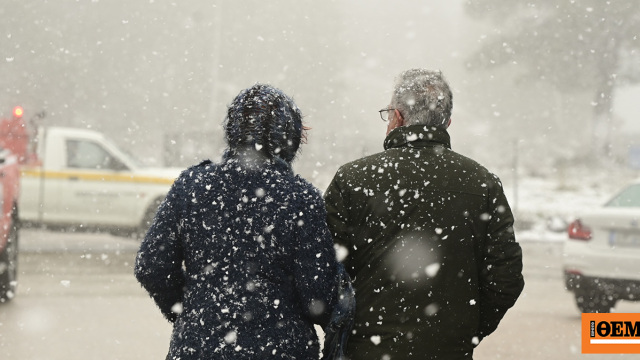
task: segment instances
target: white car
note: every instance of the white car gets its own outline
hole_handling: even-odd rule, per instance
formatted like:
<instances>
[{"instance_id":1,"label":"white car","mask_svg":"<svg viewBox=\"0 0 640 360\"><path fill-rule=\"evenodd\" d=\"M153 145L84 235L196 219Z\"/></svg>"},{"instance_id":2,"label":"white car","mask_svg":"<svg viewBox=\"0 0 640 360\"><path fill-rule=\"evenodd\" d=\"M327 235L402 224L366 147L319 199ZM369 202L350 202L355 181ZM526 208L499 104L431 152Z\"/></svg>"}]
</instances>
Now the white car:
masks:
<instances>
[{"instance_id":1,"label":"white car","mask_svg":"<svg viewBox=\"0 0 640 360\"><path fill-rule=\"evenodd\" d=\"M640 301L640 179L624 189L601 207L586 213L569 225L568 230L569 239L565 242L563 267L566 289L574 293L577 306L581 312L589 313L598 312L602 313L610 312L619 300Z\"/></svg>"}]
</instances>

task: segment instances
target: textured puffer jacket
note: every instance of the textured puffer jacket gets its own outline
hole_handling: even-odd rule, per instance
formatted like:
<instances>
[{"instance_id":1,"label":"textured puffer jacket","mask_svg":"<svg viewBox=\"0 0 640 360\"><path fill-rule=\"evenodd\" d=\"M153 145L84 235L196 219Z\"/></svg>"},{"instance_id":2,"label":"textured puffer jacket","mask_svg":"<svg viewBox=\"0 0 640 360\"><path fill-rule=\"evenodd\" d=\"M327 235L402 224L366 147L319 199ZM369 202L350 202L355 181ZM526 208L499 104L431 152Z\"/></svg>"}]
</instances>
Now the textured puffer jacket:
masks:
<instances>
[{"instance_id":1,"label":"textured puffer jacket","mask_svg":"<svg viewBox=\"0 0 640 360\"><path fill-rule=\"evenodd\" d=\"M277 89L259 84L240 93L230 107L225 128L229 147L219 165L206 161L183 172L175 182L163 203L142 243L136 259L135 276L149 293L167 319L175 324L167 359L318 359L319 345L314 323L326 327L337 299L337 263L331 237L326 224L326 211L320 192L308 182L293 173L289 164L293 160L301 140L302 126L300 113L292 102Z\"/></svg>"}]
</instances>

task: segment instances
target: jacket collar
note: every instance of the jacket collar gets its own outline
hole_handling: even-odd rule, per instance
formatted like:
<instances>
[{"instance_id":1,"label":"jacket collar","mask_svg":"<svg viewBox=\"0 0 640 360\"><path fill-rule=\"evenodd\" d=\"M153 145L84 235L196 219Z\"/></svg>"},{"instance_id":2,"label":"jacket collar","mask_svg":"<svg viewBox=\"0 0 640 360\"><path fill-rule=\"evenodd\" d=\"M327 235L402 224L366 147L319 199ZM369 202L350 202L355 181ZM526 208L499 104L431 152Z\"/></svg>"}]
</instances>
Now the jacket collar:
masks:
<instances>
[{"instance_id":1,"label":"jacket collar","mask_svg":"<svg viewBox=\"0 0 640 360\"><path fill-rule=\"evenodd\" d=\"M403 126L395 129L390 132L385 139L384 144L384 149L387 150L392 148L407 147L416 147L420 148L430 146L441 145L451 150L450 137L446 129L433 127L424 125L411 125L409 126Z\"/></svg>"},{"instance_id":2,"label":"jacket collar","mask_svg":"<svg viewBox=\"0 0 640 360\"><path fill-rule=\"evenodd\" d=\"M293 174L293 170L290 164L278 156L268 157L262 153L249 148L244 148L240 150L227 148L222 157L223 164L237 166L244 170L249 170L262 171L266 169L270 169L278 171L282 173Z\"/></svg>"}]
</instances>

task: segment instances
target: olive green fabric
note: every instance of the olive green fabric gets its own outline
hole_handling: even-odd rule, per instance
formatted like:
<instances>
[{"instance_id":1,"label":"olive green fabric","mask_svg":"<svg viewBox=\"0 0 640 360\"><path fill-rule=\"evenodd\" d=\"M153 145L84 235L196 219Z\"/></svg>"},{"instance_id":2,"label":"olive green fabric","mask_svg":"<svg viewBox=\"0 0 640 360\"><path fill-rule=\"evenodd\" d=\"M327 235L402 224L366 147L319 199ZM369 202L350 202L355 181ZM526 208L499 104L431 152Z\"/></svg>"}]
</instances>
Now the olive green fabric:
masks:
<instances>
[{"instance_id":1,"label":"olive green fabric","mask_svg":"<svg viewBox=\"0 0 640 360\"><path fill-rule=\"evenodd\" d=\"M366 359L471 359L474 348L481 339L494 331L504 314L515 302L523 288L521 249L513 234L513 216L498 178L478 163L451 150L447 130L414 125L395 129L385 138L384 151L341 166L324 195L328 213L327 220L335 242L349 249L345 265L354 283L356 294L356 323L347 348L347 355L351 360Z\"/></svg>"}]
</instances>

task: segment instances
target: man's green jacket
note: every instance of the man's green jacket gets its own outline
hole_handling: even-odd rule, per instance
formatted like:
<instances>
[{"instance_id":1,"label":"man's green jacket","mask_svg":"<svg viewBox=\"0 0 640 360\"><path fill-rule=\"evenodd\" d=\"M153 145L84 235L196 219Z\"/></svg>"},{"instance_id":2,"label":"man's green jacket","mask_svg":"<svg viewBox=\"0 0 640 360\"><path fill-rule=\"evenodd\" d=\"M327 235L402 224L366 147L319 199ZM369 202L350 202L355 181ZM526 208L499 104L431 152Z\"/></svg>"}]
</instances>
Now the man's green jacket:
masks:
<instances>
[{"instance_id":1,"label":"man's green jacket","mask_svg":"<svg viewBox=\"0 0 640 360\"><path fill-rule=\"evenodd\" d=\"M347 355L351 360L366 359L471 359L474 347L486 336L493 332L508 309L514 305L523 288L521 248L515 239L513 228L514 219L499 179L478 163L451 150L449 135L445 129L414 125L394 129L384 141L385 151L342 165L324 195L328 213L327 221L335 242L349 250L344 263L354 283L357 307L354 331L347 347Z\"/></svg>"}]
</instances>

